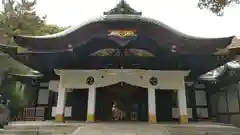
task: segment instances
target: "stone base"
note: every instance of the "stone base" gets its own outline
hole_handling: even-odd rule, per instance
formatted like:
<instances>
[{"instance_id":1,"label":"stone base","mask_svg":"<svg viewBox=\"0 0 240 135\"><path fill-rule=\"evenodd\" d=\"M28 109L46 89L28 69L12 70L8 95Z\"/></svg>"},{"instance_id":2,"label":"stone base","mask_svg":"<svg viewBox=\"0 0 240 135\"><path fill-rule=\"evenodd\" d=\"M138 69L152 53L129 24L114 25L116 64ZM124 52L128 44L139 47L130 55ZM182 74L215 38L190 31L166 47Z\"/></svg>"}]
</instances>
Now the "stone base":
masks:
<instances>
[{"instance_id":1,"label":"stone base","mask_svg":"<svg viewBox=\"0 0 240 135\"><path fill-rule=\"evenodd\" d=\"M148 122L151 123L157 123L156 116L157 115L149 115L149 117Z\"/></svg>"},{"instance_id":2,"label":"stone base","mask_svg":"<svg viewBox=\"0 0 240 135\"><path fill-rule=\"evenodd\" d=\"M64 122L64 115L58 114L57 114L55 118L55 121L58 122Z\"/></svg>"},{"instance_id":3,"label":"stone base","mask_svg":"<svg viewBox=\"0 0 240 135\"><path fill-rule=\"evenodd\" d=\"M188 116L186 115L180 115L179 121L180 120L179 122L182 124L184 124L188 123Z\"/></svg>"},{"instance_id":4,"label":"stone base","mask_svg":"<svg viewBox=\"0 0 240 135\"><path fill-rule=\"evenodd\" d=\"M87 122L95 122L95 116L92 114L88 114L87 117Z\"/></svg>"}]
</instances>

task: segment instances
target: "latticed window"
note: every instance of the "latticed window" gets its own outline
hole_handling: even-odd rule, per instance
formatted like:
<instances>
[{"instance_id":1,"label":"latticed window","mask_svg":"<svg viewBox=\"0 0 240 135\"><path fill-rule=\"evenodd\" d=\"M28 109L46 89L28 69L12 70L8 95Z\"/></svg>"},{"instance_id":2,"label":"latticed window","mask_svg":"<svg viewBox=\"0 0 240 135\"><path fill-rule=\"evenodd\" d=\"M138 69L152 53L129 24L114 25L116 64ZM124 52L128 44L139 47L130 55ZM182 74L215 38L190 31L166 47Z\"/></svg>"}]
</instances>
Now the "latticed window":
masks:
<instances>
[{"instance_id":1,"label":"latticed window","mask_svg":"<svg viewBox=\"0 0 240 135\"><path fill-rule=\"evenodd\" d=\"M95 52L90 55L92 56L112 56L112 54L117 50L115 49L107 48L109 49L102 49Z\"/></svg>"},{"instance_id":2,"label":"latticed window","mask_svg":"<svg viewBox=\"0 0 240 135\"><path fill-rule=\"evenodd\" d=\"M150 52L146 50L142 49L138 49L134 48L124 49L124 51L120 51L120 49L108 48L106 49L101 49L91 54L90 56L135 56L150 57L155 57L153 56L155 55Z\"/></svg>"},{"instance_id":3,"label":"latticed window","mask_svg":"<svg viewBox=\"0 0 240 135\"><path fill-rule=\"evenodd\" d=\"M133 49L129 49L127 50L136 56L142 56L149 57L153 57L154 55L148 51L141 49L137 49L131 48Z\"/></svg>"}]
</instances>

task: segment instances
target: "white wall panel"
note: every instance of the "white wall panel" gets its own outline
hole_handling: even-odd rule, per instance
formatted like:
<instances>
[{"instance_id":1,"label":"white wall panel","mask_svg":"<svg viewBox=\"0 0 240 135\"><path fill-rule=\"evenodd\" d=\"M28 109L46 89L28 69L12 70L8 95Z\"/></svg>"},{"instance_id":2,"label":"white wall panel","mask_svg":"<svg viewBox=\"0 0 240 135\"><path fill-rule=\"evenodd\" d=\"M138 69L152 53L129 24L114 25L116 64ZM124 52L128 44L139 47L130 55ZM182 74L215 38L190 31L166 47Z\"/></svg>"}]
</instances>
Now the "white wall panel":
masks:
<instances>
[{"instance_id":1,"label":"white wall panel","mask_svg":"<svg viewBox=\"0 0 240 135\"><path fill-rule=\"evenodd\" d=\"M40 89L38 95L38 104L48 104L49 92L49 90L47 89Z\"/></svg>"},{"instance_id":2,"label":"white wall panel","mask_svg":"<svg viewBox=\"0 0 240 135\"><path fill-rule=\"evenodd\" d=\"M40 82L40 87L48 87L49 83L47 82L42 82L41 84Z\"/></svg>"},{"instance_id":3,"label":"white wall panel","mask_svg":"<svg viewBox=\"0 0 240 135\"><path fill-rule=\"evenodd\" d=\"M67 117L71 117L72 115L72 107L71 106L67 106L66 108L65 106L65 111L64 116ZM56 115L56 107L52 107L52 114L51 112L52 117L55 117Z\"/></svg>"},{"instance_id":4,"label":"white wall panel","mask_svg":"<svg viewBox=\"0 0 240 135\"><path fill-rule=\"evenodd\" d=\"M205 89L205 85L203 84L196 84L193 86L197 89L201 89L204 90Z\"/></svg>"},{"instance_id":5,"label":"white wall panel","mask_svg":"<svg viewBox=\"0 0 240 135\"><path fill-rule=\"evenodd\" d=\"M237 94L238 96L237 89L235 86L237 85L235 85L231 87L227 92L227 98L228 104L229 112L239 112L239 106L238 99Z\"/></svg>"},{"instance_id":6,"label":"white wall panel","mask_svg":"<svg viewBox=\"0 0 240 135\"><path fill-rule=\"evenodd\" d=\"M227 112L227 106L225 92L219 92L218 95L219 96L218 103L218 112L223 113Z\"/></svg>"},{"instance_id":7,"label":"white wall panel","mask_svg":"<svg viewBox=\"0 0 240 135\"><path fill-rule=\"evenodd\" d=\"M215 95L212 95L210 99L211 105L211 111L213 116L216 116L217 112L218 99L217 94L213 94Z\"/></svg>"},{"instance_id":8,"label":"white wall panel","mask_svg":"<svg viewBox=\"0 0 240 135\"><path fill-rule=\"evenodd\" d=\"M48 85L49 90L51 90L55 92L59 91L58 90L59 84L59 80L51 80L49 83L49 87Z\"/></svg>"},{"instance_id":9,"label":"white wall panel","mask_svg":"<svg viewBox=\"0 0 240 135\"><path fill-rule=\"evenodd\" d=\"M196 103L196 105L201 105L202 106L207 105L206 92L204 91L195 91Z\"/></svg>"}]
</instances>

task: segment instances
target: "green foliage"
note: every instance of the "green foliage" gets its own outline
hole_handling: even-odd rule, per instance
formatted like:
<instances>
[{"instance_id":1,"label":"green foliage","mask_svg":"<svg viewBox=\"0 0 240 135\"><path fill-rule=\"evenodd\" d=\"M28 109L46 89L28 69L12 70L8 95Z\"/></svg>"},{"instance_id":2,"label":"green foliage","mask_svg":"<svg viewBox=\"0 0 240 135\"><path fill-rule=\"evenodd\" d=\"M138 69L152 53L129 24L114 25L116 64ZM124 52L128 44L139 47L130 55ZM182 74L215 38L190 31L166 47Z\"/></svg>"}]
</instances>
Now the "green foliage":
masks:
<instances>
[{"instance_id":1,"label":"green foliage","mask_svg":"<svg viewBox=\"0 0 240 135\"><path fill-rule=\"evenodd\" d=\"M46 25L45 21L46 17L46 16L41 17L37 15L35 10L36 0L32 1L24 0L18 1L20 0L2 0L4 9L3 10L0 14L0 40L5 39L7 44L14 44L12 37L15 35L27 35L38 36L42 35L53 34L61 31L65 29L66 28L59 28L58 26L54 25Z\"/></svg>"},{"instance_id":2,"label":"green foliage","mask_svg":"<svg viewBox=\"0 0 240 135\"><path fill-rule=\"evenodd\" d=\"M222 16L224 12L223 12L225 7L229 6L231 4L239 4L240 2L240 0L199 0L198 7L201 9L207 9L219 16Z\"/></svg>"},{"instance_id":3,"label":"green foliage","mask_svg":"<svg viewBox=\"0 0 240 135\"><path fill-rule=\"evenodd\" d=\"M26 87L28 86L19 82L17 83L14 77L7 77L4 81L3 85L1 89L2 97L2 99L9 100L10 100L8 107L12 110L16 110L20 108L22 108L28 106L29 103L28 103L31 98L33 98L33 92L35 91L30 88L32 87Z\"/></svg>"},{"instance_id":4,"label":"green foliage","mask_svg":"<svg viewBox=\"0 0 240 135\"><path fill-rule=\"evenodd\" d=\"M53 25L49 24L48 25L44 25L39 29L35 31L39 31L36 33L39 35L49 35L57 33L63 31L69 27L58 27L57 25Z\"/></svg>"}]
</instances>

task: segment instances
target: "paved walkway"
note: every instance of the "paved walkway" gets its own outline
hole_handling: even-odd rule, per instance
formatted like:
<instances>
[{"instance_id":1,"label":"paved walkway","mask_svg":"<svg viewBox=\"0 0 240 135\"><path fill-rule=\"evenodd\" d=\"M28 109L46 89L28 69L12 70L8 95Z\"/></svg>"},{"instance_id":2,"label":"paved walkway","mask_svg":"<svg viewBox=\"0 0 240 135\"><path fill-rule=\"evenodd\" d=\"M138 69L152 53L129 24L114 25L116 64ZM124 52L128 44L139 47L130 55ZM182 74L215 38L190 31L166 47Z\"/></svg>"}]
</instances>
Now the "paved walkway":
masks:
<instances>
[{"instance_id":1,"label":"paved walkway","mask_svg":"<svg viewBox=\"0 0 240 135\"><path fill-rule=\"evenodd\" d=\"M27 121L29 122L24 121L26 122L15 122L8 124L10 125L5 126L3 130L0 130L0 134L3 135L72 135L76 129L80 126L79 123L58 123L49 121L43 122L41 121L37 122L33 122Z\"/></svg>"},{"instance_id":2,"label":"paved walkway","mask_svg":"<svg viewBox=\"0 0 240 135\"><path fill-rule=\"evenodd\" d=\"M167 131L162 125L158 124L140 123L88 123L90 124L85 124L81 126L77 129L73 135L170 135Z\"/></svg>"},{"instance_id":3,"label":"paved walkway","mask_svg":"<svg viewBox=\"0 0 240 135\"><path fill-rule=\"evenodd\" d=\"M167 131L168 131L170 135L240 135L240 128L239 128L229 125L217 123L191 123L189 124L163 124L163 125Z\"/></svg>"},{"instance_id":4,"label":"paved walkway","mask_svg":"<svg viewBox=\"0 0 240 135\"><path fill-rule=\"evenodd\" d=\"M15 122L7 126L6 126L4 130L0 130L0 134L11 135L15 134L16 135L24 134L25 135L31 135L35 134L42 135L82 135L232 135L232 134L236 135L240 135L240 129L232 126L218 123L194 123L186 124L168 123L154 124L135 122L113 123L115 122L97 123L84 123L76 122L62 123L58 123L51 121L45 122Z\"/></svg>"}]
</instances>

